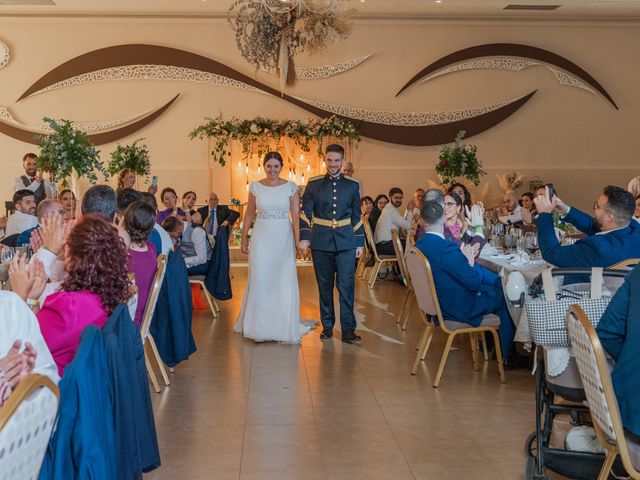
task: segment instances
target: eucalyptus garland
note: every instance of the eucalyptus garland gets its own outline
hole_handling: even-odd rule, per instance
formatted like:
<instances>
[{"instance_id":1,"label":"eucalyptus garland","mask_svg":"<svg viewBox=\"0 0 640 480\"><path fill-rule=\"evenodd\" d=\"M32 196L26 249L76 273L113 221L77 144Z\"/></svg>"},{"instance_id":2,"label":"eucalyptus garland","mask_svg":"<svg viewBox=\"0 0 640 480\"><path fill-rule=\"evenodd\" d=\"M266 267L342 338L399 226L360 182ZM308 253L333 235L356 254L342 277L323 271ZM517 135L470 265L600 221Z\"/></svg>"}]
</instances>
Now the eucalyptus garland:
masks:
<instances>
[{"instance_id":1,"label":"eucalyptus garland","mask_svg":"<svg viewBox=\"0 0 640 480\"><path fill-rule=\"evenodd\" d=\"M208 118L206 123L195 128L190 134L191 139L214 138L213 149L211 153L213 160L224 166L227 158L231 156L231 142L236 141L240 143L244 157L248 158L251 154L256 154L260 157L280 142L281 138L287 137L293 141L302 151L307 152L311 151L312 143L317 143L318 154L322 156L322 144L327 140L348 143L350 147L356 145L360 140L359 128L356 124L335 115L319 120L309 120L305 122L297 120L279 120L257 117L252 120L226 119L221 114L215 118Z\"/></svg>"}]
</instances>

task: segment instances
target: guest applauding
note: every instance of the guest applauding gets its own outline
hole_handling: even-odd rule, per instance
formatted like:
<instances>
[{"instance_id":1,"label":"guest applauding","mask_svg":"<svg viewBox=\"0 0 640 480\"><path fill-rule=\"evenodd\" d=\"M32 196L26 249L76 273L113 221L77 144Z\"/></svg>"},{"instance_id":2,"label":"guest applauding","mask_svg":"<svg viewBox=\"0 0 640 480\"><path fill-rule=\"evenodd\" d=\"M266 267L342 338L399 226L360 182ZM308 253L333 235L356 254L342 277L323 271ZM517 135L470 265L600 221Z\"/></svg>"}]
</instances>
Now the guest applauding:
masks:
<instances>
[{"instance_id":1,"label":"guest applauding","mask_svg":"<svg viewBox=\"0 0 640 480\"><path fill-rule=\"evenodd\" d=\"M460 198L462 202L464 208L472 208L472 200L471 195L466 186L460 183L454 183L448 188L447 193L453 193L457 194Z\"/></svg>"},{"instance_id":2,"label":"guest applauding","mask_svg":"<svg viewBox=\"0 0 640 480\"><path fill-rule=\"evenodd\" d=\"M479 247L467 245L458 246L444 238L444 226L445 218L443 206L436 201L426 201L421 212L421 218L426 233L415 245L426 256L430 263L437 293L443 315L447 319L479 327L485 314L494 313L500 317L499 336L504 358L510 355L515 330L504 297L500 277L481 266L475 264L475 256Z\"/></svg>"},{"instance_id":3,"label":"guest applauding","mask_svg":"<svg viewBox=\"0 0 640 480\"><path fill-rule=\"evenodd\" d=\"M109 315L118 304L125 303L130 296L127 266L127 250L125 244L112 224L99 215L85 215L71 230L64 248L64 264L68 275L62 284L60 290L48 296L39 311L36 300L44 290L46 282L44 270L39 262L34 263L36 271L30 278L26 276L11 277L12 288L31 304L37 316L42 334L61 374L68 363L73 359L79 343L80 335L86 326L93 325L102 328Z\"/></svg>"},{"instance_id":4,"label":"guest applauding","mask_svg":"<svg viewBox=\"0 0 640 480\"><path fill-rule=\"evenodd\" d=\"M64 216L65 220L71 220L75 219L76 211L76 198L74 193L69 189L63 189L58 196L58 200L62 206L64 212Z\"/></svg>"},{"instance_id":5,"label":"guest applauding","mask_svg":"<svg viewBox=\"0 0 640 480\"><path fill-rule=\"evenodd\" d=\"M478 254L485 242L483 234L483 217L484 209L482 203L465 209L469 219L466 219L461 198L455 193L451 193L444 196L444 210L445 214L444 237L459 245L463 243L472 245L479 244Z\"/></svg>"},{"instance_id":6,"label":"guest applauding","mask_svg":"<svg viewBox=\"0 0 640 480\"><path fill-rule=\"evenodd\" d=\"M158 212L157 217L157 223L161 224L168 216L172 215L177 217L184 222L185 218L185 211L177 207L177 194L173 188L167 187L162 190L161 195L161 201L166 208L165 210Z\"/></svg>"},{"instance_id":7,"label":"guest applauding","mask_svg":"<svg viewBox=\"0 0 640 480\"><path fill-rule=\"evenodd\" d=\"M394 187L389 190L390 203L386 205L382 211L375 230L374 239L378 253L384 255L395 255L395 252L392 241L392 230L410 230L413 225L412 219L404 219L398 209L402 205L403 197L403 192L400 188Z\"/></svg>"},{"instance_id":8,"label":"guest applauding","mask_svg":"<svg viewBox=\"0 0 640 480\"><path fill-rule=\"evenodd\" d=\"M124 228L129 234L131 240L128 265L129 272L133 273L138 296L134 320L137 326L140 326L157 267L157 254L153 245L148 241L155 224L155 210L144 201L136 201L127 207L124 214L123 223Z\"/></svg>"},{"instance_id":9,"label":"guest applauding","mask_svg":"<svg viewBox=\"0 0 640 480\"><path fill-rule=\"evenodd\" d=\"M574 207L569 207L555 195L550 201L548 188L545 186L545 194L538 196L535 200L536 207L540 213L536 221L540 251L544 260L558 267L607 267L629 258L640 258L640 224L632 220L635 207L633 196L627 191L617 186L607 186L594 204L594 218ZM571 224L588 236L571 245L561 247L554 230L553 213L557 209L564 217L564 221Z\"/></svg>"}]
</instances>

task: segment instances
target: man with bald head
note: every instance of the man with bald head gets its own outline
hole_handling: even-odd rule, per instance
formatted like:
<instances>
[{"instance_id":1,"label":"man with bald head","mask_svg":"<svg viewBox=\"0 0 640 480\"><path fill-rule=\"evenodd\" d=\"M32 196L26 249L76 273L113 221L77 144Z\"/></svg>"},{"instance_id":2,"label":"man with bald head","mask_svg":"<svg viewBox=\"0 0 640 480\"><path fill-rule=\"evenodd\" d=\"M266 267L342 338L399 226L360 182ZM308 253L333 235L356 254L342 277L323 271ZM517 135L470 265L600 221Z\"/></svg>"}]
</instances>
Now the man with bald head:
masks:
<instances>
[{"instance_id":1,"label":"man with bald head","mask_svg":"<svg viewBox=\"0 0 640 480\"><path fill-rule=\"evenodd\" d=\"M208 198L208 206L199 208L198 210L203 220L203 227L211 237L209 238L215 238L219 228L224 228L231 227L239 217L239 213L231 209L226 205L220 205L218 196L215 192L211 192Z\"/></svg>"},{"instance_id":2,"label":"man with bald head","mask_svg":"<svg viewBox=\"0 0 640 480\"><path fill-rule=\"evenodd\" d=\"M29 245L32 232L42 225L44 218L50 213L60 214L60 215L64 216L64 210L60 202L54 199L45 199L40 202L36 209L36 213L38 224L37 226L23 231L18 238L16 244L18 246Z\"/></svg>"},{"instance_id":3,"label":"man with bald head","mask_svg":"<svg viewBox=\"0 0 640 480\"><path fill-rule=\"evenodd\" d=\"M348 161L343 163L343 165L341 169L341 173L345 176L354 180L359 183L359 193L360 197L364 197L362 181L353 177L354 173L354 166L352 162Z\"/></svg>"},{"instance_id":4,"label":"man with bald head","mask_svg":"<svg viewBox=\"0 0 640 480\"><path fill-rule=\"evenodd\" d=\"M503 200L503 208L501 213L498 217L498 219L501 223L509 225L523 222L522 221L522 208L519 204L518 200L518 196L514 190L507 190L504 195Z\"/></svg>"}]
</instances>

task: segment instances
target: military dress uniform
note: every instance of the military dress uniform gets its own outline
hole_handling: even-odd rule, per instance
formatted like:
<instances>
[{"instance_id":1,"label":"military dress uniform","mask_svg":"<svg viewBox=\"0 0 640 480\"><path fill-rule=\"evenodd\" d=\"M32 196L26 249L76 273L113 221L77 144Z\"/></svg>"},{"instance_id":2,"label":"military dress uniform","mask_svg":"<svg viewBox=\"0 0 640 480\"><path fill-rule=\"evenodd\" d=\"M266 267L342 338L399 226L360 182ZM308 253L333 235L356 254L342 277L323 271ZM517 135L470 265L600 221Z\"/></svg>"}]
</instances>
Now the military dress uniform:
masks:
<instances>
[{"instance_id":1,"label":"military dress uniform","mask_svg":"<svg viewBox=\"0 0 640 480\"><path fill-rule=\"evenodd\" d=\"M300 225L300 240L309 240L314 268L319 291L321 320L324 329L332 329L335 323L335 317L333 296L334 284L337 283L340 300L340 320L344 341L346 332L354 332L356 327L354 311L355 271L355 248L364 246L364 231L361 218L359 184L356 180L341 174L332 177L329 173L310 179L303 195Z\"/></svg>"}]
</instances>

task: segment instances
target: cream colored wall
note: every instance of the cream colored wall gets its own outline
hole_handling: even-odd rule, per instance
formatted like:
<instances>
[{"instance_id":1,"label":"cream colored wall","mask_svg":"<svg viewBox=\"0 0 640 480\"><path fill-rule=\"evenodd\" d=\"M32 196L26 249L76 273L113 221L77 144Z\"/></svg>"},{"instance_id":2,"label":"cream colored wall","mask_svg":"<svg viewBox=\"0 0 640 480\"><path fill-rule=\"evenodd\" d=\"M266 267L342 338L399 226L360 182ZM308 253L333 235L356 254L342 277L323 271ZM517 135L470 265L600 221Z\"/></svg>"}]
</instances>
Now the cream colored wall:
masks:
<instances>
[{"instance_id":1,"label":"cream colored wall","mask_svg":"<svg viewBox=\"0 0 640 480\"><path fill-rule=\"evenodd\" d=\"M640 38L640 25L621 22L614 24L572 23L515 23L452 21L422 22L360 21L347 41L330 48L325 55L299 59L299 65L316 65L342 61L372 52L372 58L352 71L324 80L300 81L291 94L329 103L355 105L371 109L405 111L438 111L464 109L514 99L538 88L537 94L518 112L496 127L472 139L489 174L484 180L492 182L494 195L499 193L494 175L514 170L527 175L525 185L534 175L554 183L566 201L588 208L604 183L625 185L631 177L639 174L636 141L640 111L640 57L636 54ZM187 134L207 116L223 115L249 119L257 115L279 118L309 118L309 114L275 97L235 89L169 81L120 81L73 87L40 95L15 103L22 92L43 74L70 58L97 48L126 43L150 43L189 50L215 59L250 75L254 69L239 56L232 31L224 20L174 19L9 18L0 18L0 37L11 49L12 61L0 73L0 104L9 107L19 120L34 126L46 115L82 121L113 120L156 108L178 93L182 95L171 108L149 126L120 142L124 143L144 136L152 154L153 174L159 176L160 187L170 185L180 192L194 188L202 198L211 187L225 200L246 195L242 175L234 175L235 181L230 182L230 165L224 169L209 166L207 141L189 141ZM519 72L477 71L451 74L411 88L396 98L395 93L409 78L435 59L461 48L491 42L525 43L553 51L579 64L603 84L621 108L617 112L603 97L575 88L561 86L551 72L540 66ZM363 180L366 193L373 196L397 185L409 192L435 177L433 170L440 147L408 147L364 139L354 156L357 177ZM36 148L0 134L0 162L3 173L0 195L8 200L12 179L21 172L21 155ZM106 161L115 144L99 146ZM260 73L259 80L276 86L276 79Z\"/></svg>"}]
</instances>

